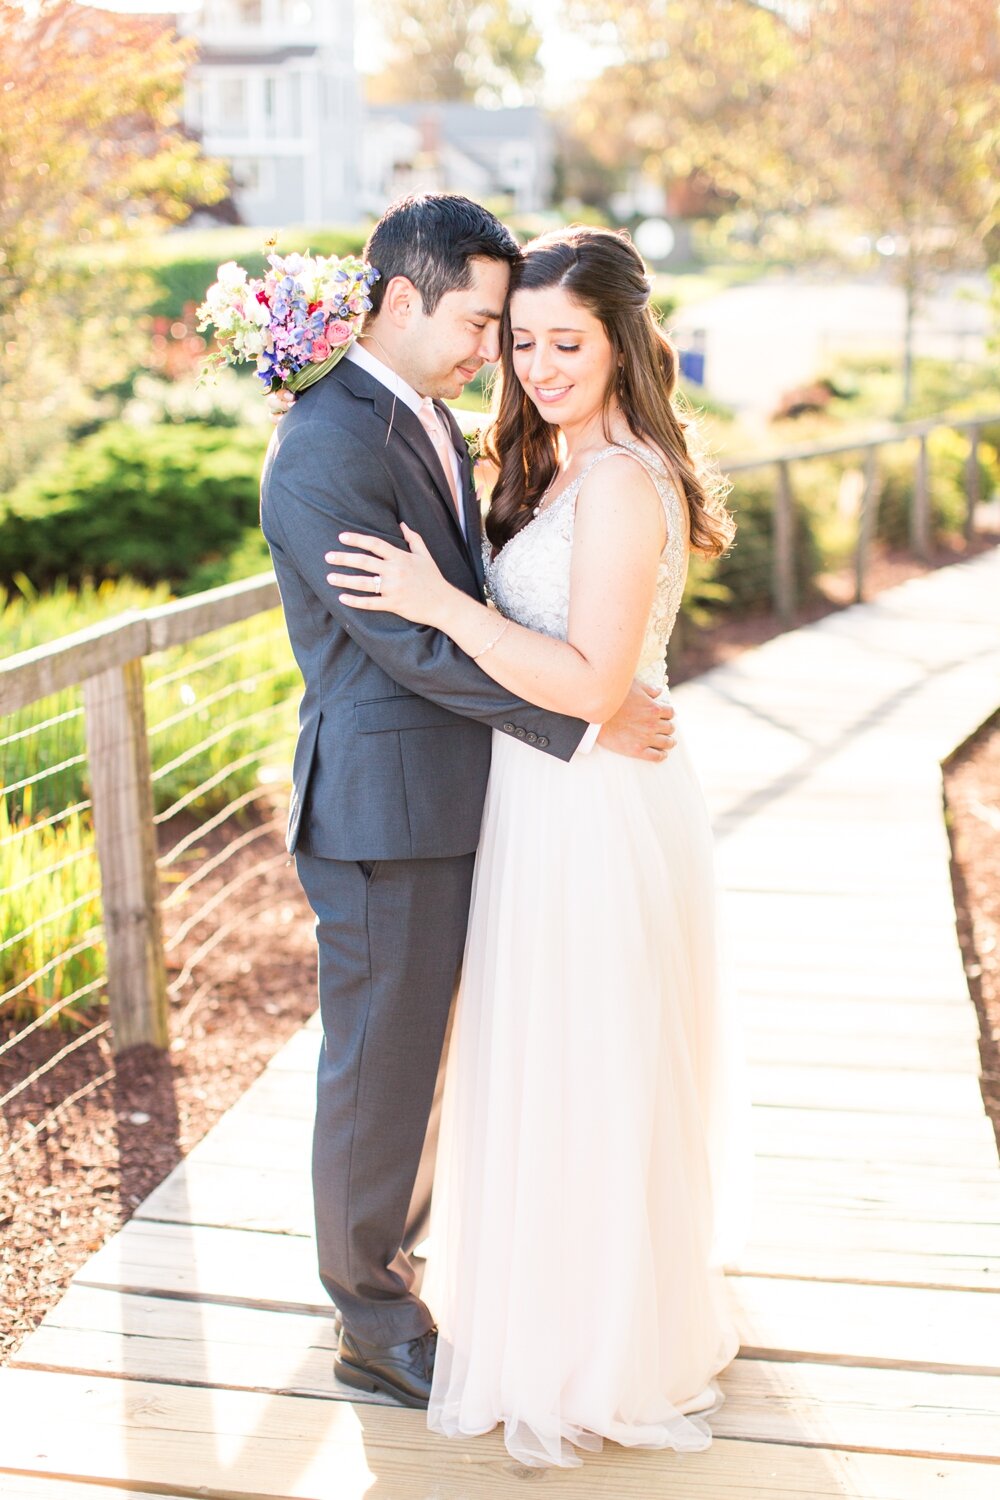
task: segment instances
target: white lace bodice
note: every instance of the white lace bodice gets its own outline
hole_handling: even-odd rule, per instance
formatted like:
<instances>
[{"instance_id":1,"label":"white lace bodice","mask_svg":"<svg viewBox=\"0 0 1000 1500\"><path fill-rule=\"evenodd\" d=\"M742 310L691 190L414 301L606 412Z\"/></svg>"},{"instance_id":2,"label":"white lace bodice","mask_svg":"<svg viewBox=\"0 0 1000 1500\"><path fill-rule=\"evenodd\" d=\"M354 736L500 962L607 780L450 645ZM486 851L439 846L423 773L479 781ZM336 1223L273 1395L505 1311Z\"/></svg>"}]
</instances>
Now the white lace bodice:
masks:
<instances>
[{"instance_id":1,"label":"white lace bodice","mask_svg":"<svg viewBox=\"0 0 1000 1500\"><path fill-rule=\"evenodd\" d=\"M630 453L648 470L664 505L668 537L661 557L654 600L644 638L636 676L648 686L667 686L666 649L681 602L687 570L688 544L684 503L658 455L640 443L626 440L612 444L598 453L549 506L506 543L494 559L488 541L483 541L487 593L500 612L526 627L563 640L567 638L570 592L571 566L576 500L581 484L598 462L615 453Z\"/></svg>"}]
</instances>

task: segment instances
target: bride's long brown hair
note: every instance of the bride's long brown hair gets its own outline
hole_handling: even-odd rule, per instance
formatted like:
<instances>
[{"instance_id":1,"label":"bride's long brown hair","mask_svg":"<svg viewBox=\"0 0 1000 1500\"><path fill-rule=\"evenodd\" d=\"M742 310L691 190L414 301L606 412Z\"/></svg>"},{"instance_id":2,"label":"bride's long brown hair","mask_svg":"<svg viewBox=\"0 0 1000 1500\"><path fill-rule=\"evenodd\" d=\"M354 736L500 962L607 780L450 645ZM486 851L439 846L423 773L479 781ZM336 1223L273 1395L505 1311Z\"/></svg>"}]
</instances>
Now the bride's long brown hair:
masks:
<instances>
[{"instance_id":1,"label":"bride's long brown hair","mask_svg":"<svg viewBox=\"0 0 1000 1500\"><path fill-rule=\"evenodd\" d=\"M633 435L660 452L688 504L691 549L711 558L726 552L736 529L724 501L729 486L703 456L694 454L687 435L694 436L691 416L676 409L673 398L677 377L677 357L650 304L650 286L642 259L626 235L608 230L573 226L539 237L524 248L523 259L513 268L511 292L560 287L601 321L610 342L616 372L605 395L604 428L609 441L608 419L614 397ZM549 485L558 466L558 428L543 418L513 372L513 343L509 315L501 323L501 357L492 424L485 435L484 452L500 469L485 526L490 541L497 550L532 519L532 510Z\"/></svg>"}]
</instances>

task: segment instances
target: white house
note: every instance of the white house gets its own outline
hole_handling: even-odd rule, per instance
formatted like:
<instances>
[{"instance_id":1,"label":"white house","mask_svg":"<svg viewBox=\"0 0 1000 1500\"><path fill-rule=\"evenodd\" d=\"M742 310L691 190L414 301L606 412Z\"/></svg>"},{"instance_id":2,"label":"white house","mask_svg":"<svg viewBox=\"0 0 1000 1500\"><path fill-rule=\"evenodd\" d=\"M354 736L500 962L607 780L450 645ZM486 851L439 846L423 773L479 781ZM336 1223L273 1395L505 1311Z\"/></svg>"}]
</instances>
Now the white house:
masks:
<instances>
[{"instance_id":1,"label":"white house","mask_svg":"<svg viewBox=\"0 0 1000 1500\"><path fill-rule=\"evenodd\" d=\"M517 212L539 212L550 205L554 174L553 129L544 114L534 107L484 109L461 103L372 105L367 109L361 151L360 208L377 215L392 198L409 191L458 191L477 199L508 198Z\"/></svg>"},{"instance_id":2,"label":"white house","mask_svg":"<svg viewBox=\"0 0 1000 1500\"><path fill-rule=\"evenodd\" d=\"M178 30L196 38L199 58L188 79L185 100L185 121L202 139L206 152L231 163L236 206L244 223L278 228L295 223L351 223L359 213L357 160L362 129L362 106L354 56L354 0L205 0L177 17Z\"/></svg>"}]
</instances>

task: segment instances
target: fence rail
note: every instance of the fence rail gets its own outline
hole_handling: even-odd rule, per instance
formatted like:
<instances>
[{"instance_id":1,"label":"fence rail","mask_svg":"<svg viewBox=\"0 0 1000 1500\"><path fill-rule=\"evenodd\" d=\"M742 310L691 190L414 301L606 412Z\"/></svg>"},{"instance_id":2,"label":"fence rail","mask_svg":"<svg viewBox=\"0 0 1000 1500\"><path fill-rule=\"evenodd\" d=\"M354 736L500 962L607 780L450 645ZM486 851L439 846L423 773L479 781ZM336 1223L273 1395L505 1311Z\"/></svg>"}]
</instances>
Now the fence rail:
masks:
<instances>
[{"instance_id":1,"label":"fence rail","mask_svg":"<svg viewBox=\"0 0 1000 1500\"><path fill-rule=\"evenodd\" d=\"M855 554L855 599L862 602L877 520L878 500L878 453L882 448L916 439L918 444L909 525L910 548L919 559L929 560L932 544L931 490L928 439L935 431L948 430L968 434L969 447L965 462L966 513L963 530L967 543L974 537L977 509L981 501L979 450L983 428L1000 423L1000 412L966 417L939 416L906 423L886 424L864 436L836 442L794 446L770 455L727 462L724 469L731 476L774 468L776 475L772 521L772 596L776 613L785 624L793 618L796 602L795 551L795 495L790 466L812 460L856 454L864 459Z\"/></svg>"},{"instance_id":2,"label":"fence rail","mask_svg":"<svg viewBox=\"0 0 1000 1500\"><path fill-rule=\"evenodd\" d=\"M245 676L239 653L252 647L276 651L283 629L230 642L182 666L145 679L146 659L264 615L280 603L273 575L267 574L166 605L132 612L0 662L0 715L6 717L79 687L78 703L2 738L2 746L17 754L18 773L1 791L2 845L18 848L31 844L33 835L87 822L89 830L53 862L38 868L29 860L11 892L79 864L94 873L83 893L4 933L1 952L51 922L54 934L46 963L19 978L0 999L5 1006L18 1005L31 992L37 1013L3 1042L4 1053L74 1005L107 997L107 1022L90 1028L74 1045L108 1035L116 1052L141 1042L167 1046L168 996L188 979L195 962L189 957L169 988L160 906L177 902L247 840L229 839L221 853L189 875L182 863L206 834L250 807L273 788L256 785L236 795L239 774L257 771L266 753L284 748L274 716L288 713L288 697L243 712L241 696L248 687L283 690L279 677L290 668L271 665ZM89 778L88 794L62 809L43 802L41 814L19 801L68 771ZM39 983L59 965L79 957L92 948L95 975L49 1004ZM210 794L226 804L158 856L157 836L170 821ZM184 732L195 713L210 727L177 755L170 736ZM83 940L67 940L60 919L69 920L82 907L90 924ZM181 939L211 912L204 904L182 924ZM44 735L74 734L72 755ZM251 750L241 754L240 735L249 728L257 733ZM164 904L159 895L163 879L178 881ZM228 669L230 679L216 689L209 674ZM147 725L147 703L156 704L152 725ZM226 723L214 717L229 709ZM197 694L190 682L201 675Z\"/></svg>"},{"instance_id":3,"label":"fence rail","mask_svg":"<svg viewBox=\"0 0 1000 1500\"><path fill-rule=\"evenodd\" d=\"M0 715L7 716L68 690L82 688L79 702L31 727L0 738L0 748L42 730L76 725L82 713L85 750L18 778L21 794L86 759L90 776L89 796L39 819L34 827L50 827L92 816L98 870L83 892L31 921L35 928L100 895L104 921L86 932L86 942L104 941L107 974L95 972L77 992L56 998L20 1037L87 995L107 993L109 1023L90 1029L89 1037L109 1031L115 1051L142 1042L167 1046L168 1001L190 976L193 965L229 929L226 921L185 960L179 976L167 986L167 947L173 948L246 877L230 879L164 943L160 908L172 908L231 852L258 838L260 830L243 835L193 873L184 874L180 862L205 834L266 796L268 787L252 781L263 761L283 744L270 727L288 700L264 705L223 725L177 755L169 752L170 735L193 713L235 704L246 679L240 677L198 697L188 683L192 674L225 664L242 648L239 641L228 643L183 668L144 678L145 659L273 610L280 602L273 574L265 574L187 599L123 615L0 662ZM725 465L731 475L772 468L777 476L772 508L771 591L777 614L789 621L796 606L794 466L813 460L857 453L862 461L855 564L857 597L861 598L877 516L879 449L894 443L918 441L909 534L914 551L926 557L932 541L928 436L945 427L968 434L966 535L971 538L980 496L979 446L983 428L1000 421L1000 413L966 418L942 417L885 428L839 442L799 446ZM208 793L220 800L220 809L157 856L157 832ZM180 785L171 779L198 754L216 750L223 764ZM58 866L94 860L93 842L67 848ZM238 737L248 724L256 730L266 721L269 729L246 750ZM0 847L23 838L25 830L2 823ZM158 893L163 878L178 881L163 904ZM265 666L252 675L256 684L276 675ZM157 699L157 713L147 725L147 703ZM6 933L1 949L26 934ZM151 763L151 747L161 755L162 764ZM29 880L48 875L48 869L26 875ZM176 689L180 707L168 701Z\"/></svg>"}]
</instances>

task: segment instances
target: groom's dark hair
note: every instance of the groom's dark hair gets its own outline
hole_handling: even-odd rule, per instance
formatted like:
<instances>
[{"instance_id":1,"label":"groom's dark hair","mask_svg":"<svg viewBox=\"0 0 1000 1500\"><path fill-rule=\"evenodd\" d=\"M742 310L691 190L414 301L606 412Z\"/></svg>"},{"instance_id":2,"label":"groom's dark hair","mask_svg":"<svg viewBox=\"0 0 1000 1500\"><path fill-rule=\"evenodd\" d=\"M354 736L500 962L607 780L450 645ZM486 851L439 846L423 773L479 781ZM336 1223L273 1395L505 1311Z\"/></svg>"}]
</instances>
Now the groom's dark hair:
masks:
<instances>
[{"instance_id":1,"label":"groom's dark hair","mask_svg":"<svg viewBox=\"0 0 1000 1500\"><path fill-rule=\"evenodd\" d=\"M512 233L490 212L466 197L453 194L409 195L391 204L375 225L365 247L364 258L379 270L381 276L369 293L372 303L372 317L379 313L388 283L396 276L406 277L420 293L425 315L432 315L444 293L470 286L473 277L469 261L477 256L502 261L513 267L520 258L520 249Z\"/></svg>"}]
</instances>

